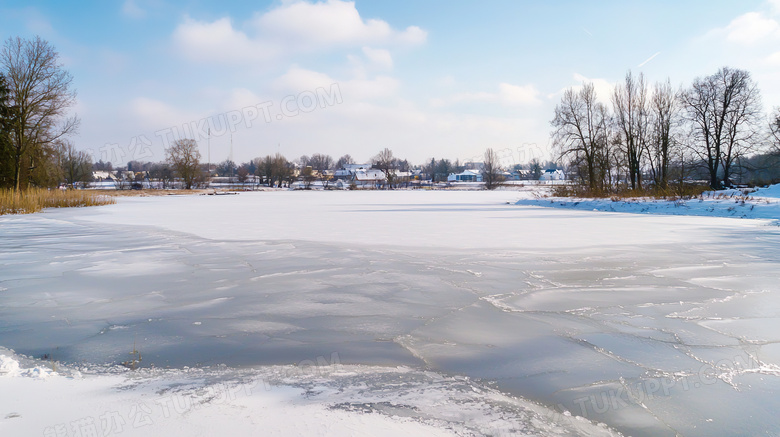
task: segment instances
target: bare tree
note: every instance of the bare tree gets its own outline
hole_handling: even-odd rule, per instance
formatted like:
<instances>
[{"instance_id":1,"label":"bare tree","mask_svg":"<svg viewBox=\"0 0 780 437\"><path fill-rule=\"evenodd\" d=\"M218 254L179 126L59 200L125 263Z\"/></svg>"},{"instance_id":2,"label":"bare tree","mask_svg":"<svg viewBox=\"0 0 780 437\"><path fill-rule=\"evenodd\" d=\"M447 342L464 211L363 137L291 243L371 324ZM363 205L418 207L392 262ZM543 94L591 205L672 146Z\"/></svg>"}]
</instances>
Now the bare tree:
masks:
<instances>
[{"instance_id":1,"label":"bare tree","mask_svg":"<svg viewBox=\"0 0 780 437\"><path fill-rule=\"evenodd\" d=\"M339 158L335 165L336 170L337 169L342 169L346 165L355 163L354 159L348 154L345 154L345 155Z\"/></svg>"},{"instance_id":2,"label":"bare tree","mask_svg":"<svg viewBox=\"0 0 780 437\"><path fill-rule=\"evenodd\" d=\"M550 122L554 129L552 133L553 144L562 158L567 158L583 170L582 175L584 181L593 192L598 188L604 177L604 165L609 162L608 155L608 130L607 126L608 114L605 106L596 100L595 86L591 83L585 83L579 93L572 88L565 91L561 102L555 109L555 118Z\"/></svg>"},{"instance_id":3,"label":"bare tree","mask_svg":"<svg viewBox=\"0 0 780 437\"><path fill-rule=\"evenodd\" d=\"M483 159L482 178L486 188L490 190L494 189L501 181L501 168L499 158L496 152L491 148L489 148L484 152Z\"/></svg>"},{"instance_id":4,"label":"bare tree","mask_svg":"<svg viewBox=\"0 0 780 437\"><path fill-rule=\"evenodd\" d=\"M628 166L630 184L632 189L641 189L642 161L642 154L646 147L649 127L649 116L647 96L647 87L644 80L644 76L640 73L636 80L630 70L626 75L624 84L616 84L612 98L615 125L622 135L615 137L623 140L616 142L620 145Z\"/></svg>"},{"instance_id":5,"label":"bare tree","mask_svg":"<svg viewBox=\"0 0 780 437\"><path fill-rule=\"evenodd\" d=\"M308 163L314 170L321 173L325 171L333 168L334 164L333 158L329 155L325 154L314 154L309 158Z\"/></svg>"},{"instance_id":6,"label":"bare tree","mask_svg":"<svg viewBox=\"0 0 780 437\"><path fill-rule=\"evenodd\" d=\"M260 183L265 183L270 186L269 178L268 178L270 170L270 155L264 158L260 157L254 159L255 169L255 175L260 178Z\"/></svg>"},{"instance_id":7,"label":"bare tree","mask_svg":"<svg viewBox=\"0 0 780 437\"><path fill-rule=\"evenodd\" d=\"M225 177L231 177L235 174L237 170L237 166L235 162L229 159L225 159L227 160L221 162L217 164L215 170L218 176Z\"/></svg>"},{"instance_id":8,"label":"bare tree","mask_svg":"<svg viewBox=\"0 0 780 437\"><path fill-rule=\"evenodd\" d=\"M694 151L706 164L710 179L710 186L716 190L724 185L729 185L733 164L752 147L755 142L760 116L760 97L758 89L747 71L723 67L716 73L708 77L695 79L689 90L682 95L687 118L691 124L696 141ZM722 169L724 178L719 178Z\"/></svg>"},{"instance_id":9,"label":"bare tree","mask_svg":"<svg viewBox=\"0 0 780 437\"><path fill-rule=\"evenodd\" d=\"M0 71L0 187L12 187L14 183L15 170L12 165L14 154L9 135L12 124L12 115L9 100L9 90L7 86L5 77Z\"/></svg>"},{"instance_id":10,"label":"bare tree","mask_svg":"<svg viewBox=\"0 0 780 437\"><path fill-rule=\"evenodd\" d=\"M237 178L238 182L242 184L245 183L249 174L249 170L246 167L242 166L237 170Z\"/></svg>"},{"instance_id":11,"label":"bare tree","mask_svg":"<svg viewBox=\"0 0 780 437\"><path fill-rule=\"evenodd\" d=\"M176 173L182 180L186 189L190 190L200 174L200 161L201 155L196 141L192 139L182 139L174 142L172 146L166 150L166 159Z\"/></svg>"},{"instance_id":12,"label":"bare tree","mask_svg":"<svg viewBox=\"0 0 780 437\"><path fill-rule=\"evenodd\" d=\"M775 108L774 113L770 115L769 120L769 131L771 136L770 140L772 144L772 153L780 156L780 107L777 108Z\"/></svg>"},{"instance_id":13,"label":"bare tree","mask_svg":"<svg viewBox=\"0 0 780 437\"><path fill-rule=\"evenodd\" d=\"M264 158L258 158L256 161L256 174L264 179L265 183L270 187L277 186L281 188L284 183L289 183L293 173L293 163L289 162L282 154L277 153L274 155L269 155Z\"/></svg>"},{"instance_id":14,"label":"bare tree","mask_svg":"<svg viewBox=\"0 0 780 437\"><path fill-rule=\"evenodd\" d=\"M76 92L71 89L72 77L62 66L59 60L59 55L49 43L39 37L29 40L17 37L6 40L0 56L0 65L5 70L13 116L11 120L10 139L14 171L14 189L19 190L22 185L22 162L24 157L31 156L34 148L49 147L62 138L75 132L79 122L77 117L66 117L67 110L76 103Z\"/></svg>"},{"instance_id":15,"label":"bare tree","mask_svg":"<svg viewBox=\"0 0 780 437\"><path fill-rule=\"evenodd\" d=\"M679 117L680 107L678 94L672 88L671 82L668 78L665 83L657 83L650 103L651 121L651 132L648 144L648 158L650 162L650 166L656 186L664 190L668 188L670 163L673 155L676 142L674 131L679 127Z\"/></svg>"},{"instance_id":16,"label":"bare tree","mask_svg":"<svg viewBox=\"0 0 780 437\"><path fill-rule=\"evenodd\" d=\"M150 177L155 180L162 184L162 189L167 189L169 184L173 179L173 173L169 165L164 163L159 163L157 164L153 164L150 170Z\"/></svg>"},{"instance_id":17,"label":"bare tree","mask_svg":"<svg viewBox=\"0 0 780 437\"><path fill-rule=\"evenodd\" d=\"M382 171L386 178L388 188L392 190L395 177L396 165L396 161L391 150L389 148L385 148L376 155L373 160L374 167Z\"/></svg>"},{"instance_id":18,"label":"bare tree","mask_svg":"<svg viewBox=\"0 0 780 437\"><path fill-rule=\"evenodd\" d=\"M86 152L77 150L71 142L63 142L57 146L58 160L60 164L62 175L65 181L69 186L73 187L78 183L85 184L92 180L92 157Z\"/></svg>"},{"instance_id":19,"label":"bare tree","mask_svg":"<svg viewBox=\"0 0 780 437\"><path fill-rule=\"evenodd\" d=\"M761 141L760 137L761 133L760 127L763 114L760 93L756 83L752 80L748 72L740 70L733 70L730 75L726 72L719 75L723 87L728 90L730 88L734 90L734 97L731 103L731 108L725 117L726 133L725 142L721 154L721 165L723 169L723 181L726 186L732 186L732 178L739 167L738 163L758 146Z\"/></svg>"}]
</instances>

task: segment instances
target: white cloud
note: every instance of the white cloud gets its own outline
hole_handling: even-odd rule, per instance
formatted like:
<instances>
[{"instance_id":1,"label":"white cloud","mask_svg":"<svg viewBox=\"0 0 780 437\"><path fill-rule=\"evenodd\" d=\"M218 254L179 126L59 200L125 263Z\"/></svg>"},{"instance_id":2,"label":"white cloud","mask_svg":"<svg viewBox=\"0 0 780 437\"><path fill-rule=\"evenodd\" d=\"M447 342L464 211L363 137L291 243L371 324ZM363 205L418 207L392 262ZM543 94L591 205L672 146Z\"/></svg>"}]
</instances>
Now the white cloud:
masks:
<instances>
[{"instance_id":1,"label":"white cloud","mask_svg":"<svg viewBox=\"0 0 780 437\"><path fill-rule=\"evenodd\" d=\"M389 98L396 97L400 87L400 83L397 79L386 76L378 76L372 79L360 78L341 80L333 78L326 74L293 66L275 82L275 88L279 93L288 94L296 94L305 91L316 91L319 87L329 91L332 85L337 85L345 101L357 102L381 98Z\"/></svg>"},{"instance_id":2,"label":"white cloud","mask_svg":"<svg viewBox=\"0 0 780 437\"><path fill-rule=\"evenodd\" d=\"M452 87L458 84L457 80L453 77L454 76L448 75L440 79L439 85L443 86L444 87Z\"/></svg>"},{"instance_id":3,"label":"white cloud","mask_svg":"<svg viewBox=\"0 0 780 437\"><path fill-rule=\"evenodd\" d=\"M499 86L499 95L501 101L508 105L524 105L538 103L539 101L539 91L532 85L517 86L505 83L501 83Z\"/></svg>"},{"instance_id":4,"label":"white cloud","mask_svg":"<svg viewBox=\"0 0 780 437\"><path fill-rule=\"evenodd\" d=\"M611 104L611 99L616 83L600 78L590 78L578 73L574 73L573 78L576 83L571 88L577 92L580 91L585 83L592 83L596 92L598 101L606 105ZM565 88L553 94L548 95L548 98L555 98L562 95L567 88Z\"/></svg>"},{"instance_id":5,"label":"white cloud","mask_svg":"<svg viewBox=\"0 0 780 437\"><path fill-rule=\"evenodd\" d=\"M174 41L185 56L193 60L212 62L266 60L279 54L279 48L265 42L250 39L245 33L235 30L229 18L222 18L212 22L202 22L186 17L185 22L176 29L174 35Z\"/></svg>"},{"instance_id":6,"label":"white cloud","mask_svg":"<svg viewBox=\"0 0 780 437\"><path fill-rule=\"evenodd\" d=\"M303 46L319 47L340 44L350 45L377 42L399 42L417 44L425 42L427 34L418 27L412 25L403 31L394 31L387 22L375 19L363 20L355 7L355 3L336 0L329 0L325 2L311 3L304 1L292 1L264 14L254 16L253 23L259 33L276 36L281 39Z\"/></svg>"},{"instance_id":7,"label":"white cloud","mask_svg":"<svg viewBox=\"0 0 780 437\"><path fill-rule=\"evenodd\" d=\"M769 7L769 9L771 13L776 15L780 15L780 0L767 0L767 3Z\"/></svg>"},{"instance_id":8,"label":"white cloud","mask_svg":"<svg viewBox=\"0 0 780 437\"><path fill-rule=\"evenodd\" d=\"M193 114L189 114L170 105L161 101L145 97L138 97L131 100L129 107L130 115L136 119L142 129L155 130L181 125L197 118Z\"/></svg>"},{"instance_id":9,"label":"white cloud","mask_svg":"<svg viewBox=\"0 0 780 437\"><path fill-rule=\"evenodd\" d=\"M779 51L770 55L766 58L766 62L769 64L776 66L780 66L780 51Z\"/></svg>"},{"instance_id":10,"label":"white cloud","mask_svg":"<svg viewBox=\"0 0 780 437\"><path fill-rule=\"evenodd\" d=\"M375 49L365 46L362 49L365 56L374 64L383 68L393 68L393 61L392 56L388 50L382 49Z\"/></svg>"},{"instance_id":11,"label":"white cloud","mask_svg":"<svg viewBox=\"0 0 780 437\"><path fill-rule=\"evenodd\" d=\"M767 42L768 39L778 39L780 36L780 24L772 18L767 17L758 12L749 12L735 19L724 29L727 41L735 43L750 45L761 42Z\"/></svg>"},{"instance_id":12,"label":"white cloud","mask_svg":"<svg viewBox=\"0 0 780 437\"><path fill-rule=\"evenodd\" d=\"M122 13L127 16L133 18L143 18L146 14L145 10L144 10L137 5L134 0L125 0L122 6Z\"/></svg>"},{"instance_id":13,"label":"white cloud","mask_svg":"<svg viewBox=\"0 0 780 437\"><path fill-rule=\"evenodd\" d=\"M204 61L220 60L243 63L260 60L265 60L286 54L307 53L319 50L326 50L382 44L392 46L421 44L427 40L427 32L413 25L403 30L395 30L386 21L375 19L362 19L353 2L336 0L314 3L298 0L283 3L283 4L265 13L256 13L245 25L245 29L236 28L230 18L224 17L211 22L194 20L188 17L178 26L173 35L174 43L190 59ZM374 53L386 62L390 55Z\"/></svg>"},{"instance_id":14,"label":"white cloud","mask_svg":"<svg viewBox=\"0 0 780 437\"><path fill-rule=\"evenodd\" d=\"M223 111L231 111L246 108L250 106L254 106L269 100L268 98L263 98L251 90L244 88L235 88L231 90L221 106Z\"/></svg>"},{"instance_id":15,"label":"white cloud","mask_svg":"<svg viewBox=\"0 0 780 437\"><path fill-rule=\"evenodd\" d=\"M447 98L441 99L431 99L430 104L435 107L439 107L462 102L497 102L505 106L519 106L532 105L540 103L539 92L533 84L519 86L506 83L499 83L497 92L481 92L456 94Z\"/></svg>"}]
</instances>

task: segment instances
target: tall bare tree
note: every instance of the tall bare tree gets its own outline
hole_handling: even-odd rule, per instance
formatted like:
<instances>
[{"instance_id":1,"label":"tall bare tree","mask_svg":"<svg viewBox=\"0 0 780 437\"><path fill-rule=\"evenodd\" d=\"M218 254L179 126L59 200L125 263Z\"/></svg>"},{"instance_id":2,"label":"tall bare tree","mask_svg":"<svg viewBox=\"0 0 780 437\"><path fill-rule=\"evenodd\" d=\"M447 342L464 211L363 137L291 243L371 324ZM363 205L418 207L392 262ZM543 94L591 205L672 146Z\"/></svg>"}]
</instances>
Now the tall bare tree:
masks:
<instances>
[{"instance_id":1,"label":"tall bare tree","mask_svg":"<svg viewBox=\"0 0 780 437\"><path fill-rule=\"evenodd\" d=\"M770 140L772 144L772 153L780 156L780 107L774 109L774 111L769 118L769 131L771 136Z\"/></svg>"},{"instance_id":2,"label":"tall bare tree","mask_svg":"<svg viewBox=\"0 0 780 437\"><path fill-rule=\"evenodd\" d=\"M482 178L486 188L489 190L495 189L501 181L501 171L502 171L499 158L496 152L491 148L487 148L483 155L483 159Z\"/></svg>"},{"instance_id":3,"label":"tall bare tree","mask_svg":"<svg viewBox=\"0 0 780 437\"><path fill-rule=\"evenodd\" d=\"M671 82L668 78L666 82L656 84L650 104L651 120L652 125L648 147L648 155L650 166L656 186L664 190L668 188L670 163L674 154L676 144L675 131L679 126L679 117L680 107L678 94L672 88Z\"/></svg>"},{"instance_id":4,"label":"tall bare tree","mask_svg":"<svg viewBox=\"0 0 780 437\"><path fill-rule=\"evenodd\" d=\"M738 162L757 149L761 142L761 125L763 117L760 93L757 85L752 79L747 71L739 70L734 70L730 72L719 72L718 77L726 95L730 93L729 89L733 90L733 98L725 119L726 133L724 145L721 152L721 165L723 169L723 183L727 186L731 186L736 172L739 168Z\"/></svg>"},{"instance_id":5,"label":"tall bare tree","mask_svg":"<svg viewBox=\"0 0 780 437\"><path fill-rule=\"evenodd\" d=\"M3 69L8 83L10 101L13 115L10 132L10 139L14 170L14 189L19 190L22 185L22 167L24 158L32 159L34 149L48 147L64 137L75 132L79 122L77 116L67 117L67 111L76 103L76 93L71 87L73 78L63 67L59 60L59 55L51 44L37 36L29 41L18 37L6 40L0 55L0 65Z\"/></svg>"},{"instance_id":6,"label":"tall bare tree","mask_svg":"<svg viewBox=\"0 0 780 437\"><path fill-rule=\"evenodd\" d=\"M711 76L696 79L689 90L682 95L687 117L691 124L696 141L694 151L707 165L711 187L716 189L726 185L730 185L733 166L741 156L748 152L755 142L760 116L760 97L758 89L747 71L724 67ZM722 169L723 178L719 177Z\"/></svg>"},{"instance_id":7,"label":"tall bare tree","mask_svg":"<svg viewBox=\"0 0 780 437\"><path fill-rule=\"evenodd\" d=\"M355 163L354 159L348 154L346 154L339 158L335 165L336 170L337 169L342 169L346 165Z\"/></svg>"},{"instance_id":8,"label":"tall bare tree","mask_svg":"<svg viewBox=\"0 0 780 437\"><path fill-rule=\"evenodd\" d=\"M608 155L608 139L609 133L607 125L608 114L605 106L596 99L595 86L591 83L585 83L580 91L576 91L572 88L565 91L560 104L555 107L555 116L551 123L553 130L552 134L553 144L562 158L566 158L584 169L583 179L592 191L596 191L603 182L606 173L604 167L609 162Z\"/></svg>"},{"instance_id":9,"label":"tall bare tree","mask_svg":"<svg viewBox=\"0 0 780 437\"><path fill-rule=\"evenodd\" d=\"M196 141L192 139L182 139L174 142L172 146L166 150L166 160L181 179L186 189L191 189L197 179L200 175L200 163L201 155Z\"/></svg>"},{"instance_id":10,"label":"tall bare tree","mask_svg":"<svg viewBox=\"0 0 780 437\"><path fill-rule=\"evenodd\" d=\"M9 91L5 77L0 71L0 188L13 187L14 181L15 170L12 165L14 154L10 141L11 117L11 109L9 105Z\"/></svg>"},{"instance_id":11,"label":"tall bare tree","mask_svg":"<svg viewBox=\"0 0 780 437\"><path fill-rule=\"evenodd\" d=\"M621 134L618 141L627 163L631 188L636 189L641 189L642 163L642 155L646 147L649 128L649 117L647 93L647 87L642 73L635 79L630 70L626 75L624 84L616 84L612 98L612 102L615 123Z\"/></svg>"},{"instance_id":12,"label":"tall bare tree","mask_svg":"<svg viewBox=\"0 0 780 437\"><path fill-rule=\"evenodd\" d=\"M374 157L373 162L374 167L382 171L386 178L388 188L392 190L395 177L396 165L396 160L392 152L389 148L385 148Z\"/></svg>"}]
</instances>

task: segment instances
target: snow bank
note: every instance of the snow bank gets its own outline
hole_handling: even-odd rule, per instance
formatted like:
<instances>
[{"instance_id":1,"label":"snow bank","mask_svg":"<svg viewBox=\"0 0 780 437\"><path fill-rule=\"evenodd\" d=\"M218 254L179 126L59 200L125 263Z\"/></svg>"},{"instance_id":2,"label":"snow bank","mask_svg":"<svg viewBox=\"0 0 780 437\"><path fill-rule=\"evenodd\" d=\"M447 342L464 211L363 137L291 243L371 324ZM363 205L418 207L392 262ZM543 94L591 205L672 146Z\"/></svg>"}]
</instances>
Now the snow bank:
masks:
<instances>
[{"instance_id":1,"label":"snow bank","mask_svg":"<svg viewBox=\"0 0 780 437\"><path fill-rule=\"evenodd\" d=\"M0 380L0 427L5 435L83 436L88 435L170 436L213 435L323 436L346 435L399 436L442 436L483 434L560 436L569 435L614 436L606 427L509 397L463 377L446 377L430 372L419 372L411 369L350 366L308 372L281 366L241 370L227 369L143 370L118 374L81 374L76 378L50 373L51 378L39 381L20 371L19 358L6 350L2 356L3 369L10 370Z\"/></svg>"},{"instance_id":2,"label":"snow bank","mask_svg":"<svg viewBox=\"0 0 780 437\"><path fill-rule=\"evenodd\" d=\"M0 347L0 378L8 378L19 377L37 379L46 379L51 377L57 373L54 370L43 365L38 365L26 368L23 368L20 364L19 360L10 350Z\"/></svg>"},{"instance_id":3,"label":"snow bank","mask_svg":"<svg viewBox=\"0 0 780 437\"><path fill-rule=\"evenodd\" d=\"M776 185L769 188L746 194L740 190L728 190L704 193L703 197L686 200L662 200L645 198L612 200L606 199L560 198L554 197L549 198L521 199L515 205L528 206L536 206L590 211L686 216L776 220L780 219L780 201L775 199L780 196L780 187Z\"/></svg>"},{"instance_id":4,"label":"snow bank","mask_svg":"<svg viewBox=\"0 0 780 437\"><path fill-rule=\"evenodd\" d=\"M19 376L19 363L12 357L4 354L0 354L0 377L8 377Z\"/></svg>"},{"instance_id":5,"label":"snow bank","mask_svg":"<svg viewBox=\"0 0 780 437\"><path fill-rule=\"evenodd\" d=\"M780 184L775 184L764 188L760 188L755 191L751 194L752 197L773 198L780 198Z\"/></svg>"}]
</instances>

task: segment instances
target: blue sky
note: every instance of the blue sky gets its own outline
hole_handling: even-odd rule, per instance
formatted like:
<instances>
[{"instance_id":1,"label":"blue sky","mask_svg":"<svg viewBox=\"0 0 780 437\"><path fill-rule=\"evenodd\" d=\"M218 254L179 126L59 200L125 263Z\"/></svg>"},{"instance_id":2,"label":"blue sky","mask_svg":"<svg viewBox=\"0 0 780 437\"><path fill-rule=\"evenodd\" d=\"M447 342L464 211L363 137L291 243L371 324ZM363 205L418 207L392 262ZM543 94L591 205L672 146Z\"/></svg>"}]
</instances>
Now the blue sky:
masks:
<instances>
[{"instance_id":1,"label":"blue sky","mask_svg":"<svg viewBox=\"0 0 780 437\"><path fill-rule=\"evenodd\" d=\"M467 160L478 158L487 146L499 150L506 164L549 155L549 122L563 89L593 80L602 99L608 102L610 89L629 70L645 73L650 83L670 78L675 86L687 86L693 78L713 73L723 65L747 69L759 84L767 110L780 104L780 1L556 1L356 1L235 1L227 2L144 0L79 2L0 2L0 33L1 37L40 35L56 46L79 91L76 110L83 123L73 142L99 159L122 163L132 159L158 161L164 158L163 148L177 137L196 137L205 160L222 161L231 154L239 162L278 151L293 159L303 154L327 153L337 157L347 152L361 162L385 147L416 164L434 157Z\"/></svg>"}]
</instances>

